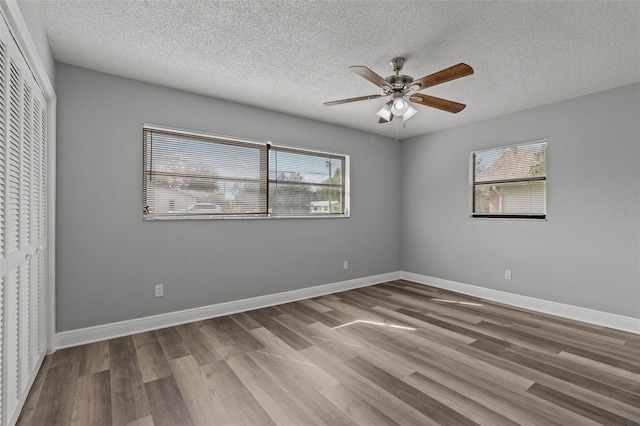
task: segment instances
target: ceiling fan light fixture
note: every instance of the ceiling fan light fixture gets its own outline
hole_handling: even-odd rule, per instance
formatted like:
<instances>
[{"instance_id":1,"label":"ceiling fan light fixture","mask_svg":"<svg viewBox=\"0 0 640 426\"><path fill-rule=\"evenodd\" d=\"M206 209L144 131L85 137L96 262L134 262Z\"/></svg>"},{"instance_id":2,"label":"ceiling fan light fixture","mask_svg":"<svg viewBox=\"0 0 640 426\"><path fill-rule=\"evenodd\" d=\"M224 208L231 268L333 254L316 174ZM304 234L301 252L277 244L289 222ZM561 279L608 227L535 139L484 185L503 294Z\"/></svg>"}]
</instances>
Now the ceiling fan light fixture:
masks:
<instances>
[{"instance_id":1,"label":"ceiling fan light fixture","mask_svg":"<svg viewBox=\"0 0 640 426\"><path fill-rule=\"evenodd\" d=\"M383 105L383 107L375 114L387 121L390 121L392 112L391 113L391 108L388 103Z\"/></svg>"},{"instance_id":2,"label":"ceiling fan light fixture","mask_svg":"<svg viewBox=\"0 0 640 426\"><path fill-rule=\"evenodd\" d=\"M401 116L409 109L410 105L409 105L407 100L402 97L397 97L397 98L393 100L393 105L392 103L391 111L394 115Z\"/></svg>"},{"instance_id":3,"label":"ceiling fan light fixture","mask_svg":"<svg viewBox=\"0 0 640 426\"><path fill-rule=\"evenodd\" d=\"M412 117L417 113L417 110L409 105L407 110L403 115L403 121L406 121Z\"/></svg>"}]
</instances>

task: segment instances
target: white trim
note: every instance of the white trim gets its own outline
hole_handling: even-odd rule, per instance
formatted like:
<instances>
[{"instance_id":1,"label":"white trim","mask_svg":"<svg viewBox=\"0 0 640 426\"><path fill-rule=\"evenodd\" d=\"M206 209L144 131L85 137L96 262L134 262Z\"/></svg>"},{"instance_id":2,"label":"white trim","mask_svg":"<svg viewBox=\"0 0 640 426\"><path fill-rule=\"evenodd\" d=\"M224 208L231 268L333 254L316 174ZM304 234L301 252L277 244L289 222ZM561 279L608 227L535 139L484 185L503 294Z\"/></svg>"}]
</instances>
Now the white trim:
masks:
<instances>
[{"instance_id":1,"label":"white trim","mask_svg":"<svg viewBox=\"0 0 640 426\"><path fill-rule=\"evenodd\" d=\"M57 345L56 350L85 344L207 319L320 296L401 279L457 292L553 315L608 327L633 333L640 334L640 319L618 315L510 293L402 271L388 273L333 283L307 288L200 307L179 311L56 333L55 340Z\"/></svg>"},{"instance_id":2,"label":"white trim","mask_svg":"<svg viewBox=\"0 0 640 426\"><path fill-rule=\"evenodd\" d=\"M271 306L348 290L382 283L399 279L401 275L399 271L384 274L354 279L307 288L234 301L140 318L57 333L56 337L57 349L65 348L89 343L182 324Z\"/></svg>"},{"instance_id":3,"label":"white trim","mask_svg":"<svg viewBox=\"0 0 640 426\"><path fill-rule=\"evenodd\" d=\"M54 92L52 100L48 98L48 113L47 114L48 120L47 127L48 131L47 140L48 147L47 168L48 166L47 183L47 263L48 302L47 302L49 330L48 341L48 352L51 353L55 350L56 346L55 338L56 334L56 227L56 150L56 137L57 109L56 96Z\"/></svg>"},{"instance_id":4,"label":"white trim","mask_svg":"<svg viewBox=\"0 0 640 426\"><path fill-rule=\"evenodd\" d=\"M598 325L637 334L640 334L640 319L590 309L506 292L457 282L418 274L402 271L401 275L402 279L481 298L532 310L561 317Z\"/></svg>"}]
</instances>

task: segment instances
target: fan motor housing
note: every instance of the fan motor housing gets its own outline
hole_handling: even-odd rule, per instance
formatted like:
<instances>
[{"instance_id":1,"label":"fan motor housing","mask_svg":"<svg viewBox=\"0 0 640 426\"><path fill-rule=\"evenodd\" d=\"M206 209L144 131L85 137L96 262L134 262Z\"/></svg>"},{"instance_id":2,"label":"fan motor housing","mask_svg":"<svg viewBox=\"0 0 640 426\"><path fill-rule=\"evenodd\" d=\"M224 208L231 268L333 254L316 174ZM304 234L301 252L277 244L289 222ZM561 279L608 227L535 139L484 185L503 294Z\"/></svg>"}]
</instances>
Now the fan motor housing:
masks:
<instances>
[{"instance_id":1,"label":"fan motor housing","mask_svg":"<svg viewBox=\"0 0 640 426\"><path fill-rule=\"evenodd\" d=\"M401 89L405 86L410 83L414 80L411 76L403 75L393 75L385 78L385 80L389 83L394 86L395 89Z\"/></svg>"}]
</instances>

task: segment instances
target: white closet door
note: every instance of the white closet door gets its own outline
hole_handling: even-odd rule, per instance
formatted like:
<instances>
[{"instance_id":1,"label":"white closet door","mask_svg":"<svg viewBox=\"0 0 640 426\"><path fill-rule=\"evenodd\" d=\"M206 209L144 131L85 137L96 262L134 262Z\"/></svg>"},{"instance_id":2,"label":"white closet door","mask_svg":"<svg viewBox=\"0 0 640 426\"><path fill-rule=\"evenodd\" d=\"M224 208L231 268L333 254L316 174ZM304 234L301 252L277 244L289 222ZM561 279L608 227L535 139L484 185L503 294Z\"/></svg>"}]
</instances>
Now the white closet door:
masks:
<instances>
[{"instance_id":1,"label":"white closet door","mask_svg":"<svg viewBox=\"0 0 640 426\"><path fill-rule=\"evenodd\" d=\"M0 425L8 425L14 420L27 395L40 363L47 349L47 302L46 243L47 185L46 100L32 73L14 40L4 19L0 19L1 30L0 45L0 297L0 378L2 382L0 389Z\"/></svg>"}]
</instances>

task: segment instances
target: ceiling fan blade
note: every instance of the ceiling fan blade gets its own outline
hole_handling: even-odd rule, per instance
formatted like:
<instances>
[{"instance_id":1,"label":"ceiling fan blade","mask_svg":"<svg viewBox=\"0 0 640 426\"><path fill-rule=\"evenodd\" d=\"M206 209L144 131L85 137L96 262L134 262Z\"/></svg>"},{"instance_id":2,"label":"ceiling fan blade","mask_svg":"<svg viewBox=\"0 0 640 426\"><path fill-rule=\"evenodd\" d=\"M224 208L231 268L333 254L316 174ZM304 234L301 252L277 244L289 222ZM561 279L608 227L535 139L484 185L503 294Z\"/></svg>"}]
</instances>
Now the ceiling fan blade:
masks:
<instances>
[{"instance_id":1,"label":"ceiling fan blade","mask_svg":"<svg viewBox=\"0 0 640 426\"><path fill-rule=\"evenodd\" d=\"M474 70L469 65L462 63L458 64L440 71L413 81L407 85L408 87L419 86L419 90L437 85L446 82L466 76L473 74Z\"/></svg>"},{"instance_id":2,"label":"ceiling fan blade","mask_svg":"<svg viewBox=\"0 0 640 426\"><path fill-rule=\"evenodd\" d=\"M410 96L409 100L412 102L446 111L452 113L457 113L463 110L467 105L456 102L423 94L417 93Z\"/></svg>"},{"instance_id":3,"label":"ceiling fan blade","mask_svg":"<svg viewBox=\"0 0 640 426\"><path fill-rule=\"evenodd\" d=\"M392 113L389 120L386 120L383 118L382 117L380 118L378 123L380 124L389 122L393 120L394 116Z\"/></svg>"},{"instance_id":4,"label":"ceiling fan blade","mask_svg":"<svg viewBox=\"0 0 640 426\"><path fill-rule=\"evenodd\" d=\"M358 97L328 102L323 103L324 106L330 106L342 104L347 103L364 100L375 99L379 98L383 95L377 94L375 95L371 95Z\"/></svg>"},{"instance_id":5,"label":"ceiling fan blade","mask_svg":"<svg viewBox=\"0 0 640 426\"><path fill-rule=\"evenodd\" d=\"M380 87L386 87L393 90L393 86L383 78L365 66L352 66L348 68L354 73L368 80L376 85Z\"/></svg>"}]
</instances>

